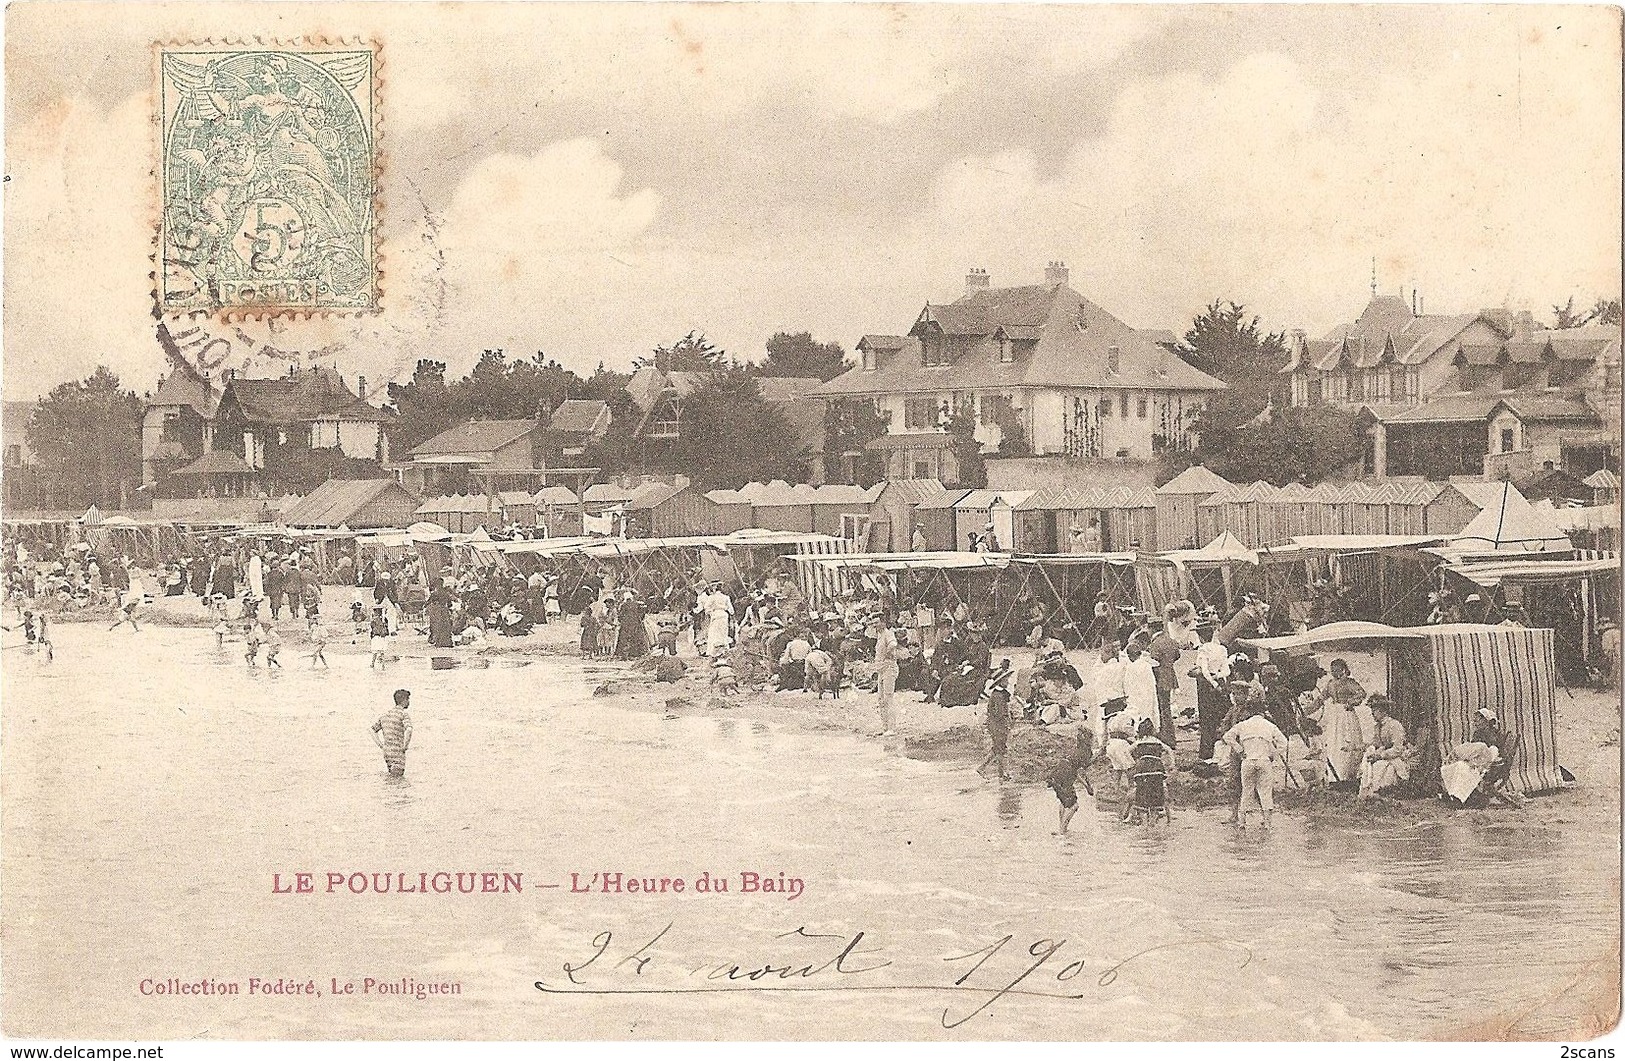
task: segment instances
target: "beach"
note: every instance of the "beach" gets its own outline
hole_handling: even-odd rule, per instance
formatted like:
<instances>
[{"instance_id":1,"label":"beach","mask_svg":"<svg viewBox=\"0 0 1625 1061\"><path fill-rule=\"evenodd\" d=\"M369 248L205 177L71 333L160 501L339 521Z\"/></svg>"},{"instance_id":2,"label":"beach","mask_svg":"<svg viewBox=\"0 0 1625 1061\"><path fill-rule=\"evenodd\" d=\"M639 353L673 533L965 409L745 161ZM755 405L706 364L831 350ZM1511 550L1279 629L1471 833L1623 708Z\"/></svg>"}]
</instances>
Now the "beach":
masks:
<instances>
[{"instance_id":1,"label":"beach","mask_svg":"<svg viewBox=\"0 0 1625 1061\"><path fill-rule=\"evenodd\" d=\"M1618 703L1596 692L1559 693L1559 755L1579 784L1514 810L1452 812L1423 800L1365 808L1284 804L1269 833L1228 828L1218 805L1179 805L1169 828L1123 827L1104 785L1059 837L1054 798L1037 774L1066 736L1017 726L1009 782L974 773L986 750L979 708L940 708L901 692L898 735L882 740L874 694L716 694L695 664L684 682L655 684L633 666L576 659L573 621L480 652L433 650L408 631L383 671L332 622L328 669L313 668L289 622L281 672L248 669L237 646L190 625L116 630L68 621L55 626L56 663L24 649L7 660L4 794L11 845L0 902L6 928L48 922L53 932L21 934L11 960L39 971L8 984L7 1032L117 1038L128 1027L161 1037L448 1037L539 1038L564 1025L592 1037L811 1038L848 1026L892 1038L1379 1039L1392 1037L1584 1038L1612 1021L1602 990L1618 971ZM816 993L689 992L717 962L828 962L856 932L891 964ZM379 873L395 883L435 871L522 874L521 893L327 890L328 874ZM367 730L400 687L411 689L415 732L405 779L389 780ZM576 994L564 964L585 962L607 931L605 963L580 976L594 990L637 985L608 962L647 943L656 994ZM263 997L142 993L142 982L248 982L250 977L317 987ZM606 894L592 876L685 881L685 890ZM1023 956L1045 939L1065 947L1016 993L994 994L1036 959ZM986 948L1011 937L965 989L947 987ZM799 894L741 889L745 875L802 882ZM701 874L735 882L728 894L695 891ZM315 880L311 894L278 892L302 870Z\"/></svg>"}]
</instances>

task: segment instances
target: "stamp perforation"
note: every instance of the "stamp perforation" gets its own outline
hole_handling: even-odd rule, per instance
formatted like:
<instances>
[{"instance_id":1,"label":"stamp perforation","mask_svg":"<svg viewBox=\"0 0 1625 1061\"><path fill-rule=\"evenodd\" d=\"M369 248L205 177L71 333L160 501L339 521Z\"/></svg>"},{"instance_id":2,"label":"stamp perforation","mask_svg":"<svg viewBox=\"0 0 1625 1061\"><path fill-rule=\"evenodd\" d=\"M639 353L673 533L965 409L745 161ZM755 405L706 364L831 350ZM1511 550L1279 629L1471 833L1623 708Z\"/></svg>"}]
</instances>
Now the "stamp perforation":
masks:
<instances>
[{"instance_id":1,"label":"stamp perforation","mask_svg":"<svg viewBox=\"0 0 1625 1061\"><path fill-rule=\"evenodd\" d=\"M151 172L158 213L153 226L150 281L155 318L180 321L204 318L225 322L272 319L361 318L379 314L386 296L386 265L382 245L382 223L386 207L382 189L386 163L384 148L384 48L374 37L307 35L289 39L257 36L159 40L153 43L154 69L158 81L156 154ZM171 144L172 105L170 76L165 67L165 55L200 55L217 52L228 59L261 53L274 57L280 53L320 55L348 51L365 52L368 56L366 83L349 90L366 96L367 221L363 229L356 230L365 240L368 297L360 304L323 303L319 301L228 304L217 298L217 287L206 301L179 304L165 299L169 212L168 186ZM288 207L280 219L303 233L303 220L298 210ZM214 238L223 239L223 226L215 225ZM320 63L311 63L332 77L332 72Z\"/></svg>"}]
</instances>

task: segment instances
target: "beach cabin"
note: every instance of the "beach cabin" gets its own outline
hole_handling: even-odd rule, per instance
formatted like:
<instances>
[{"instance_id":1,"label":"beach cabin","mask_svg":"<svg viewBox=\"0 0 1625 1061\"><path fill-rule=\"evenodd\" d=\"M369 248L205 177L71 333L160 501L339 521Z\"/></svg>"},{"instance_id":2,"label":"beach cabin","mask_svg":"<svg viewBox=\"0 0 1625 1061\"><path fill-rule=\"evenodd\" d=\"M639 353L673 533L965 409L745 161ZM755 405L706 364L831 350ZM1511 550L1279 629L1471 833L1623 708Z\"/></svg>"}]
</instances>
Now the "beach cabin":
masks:
<instances>
[{"instance_id":1,"label":"beach cabin","mask_svg":"<svg viewBox=\"0 0 1625 1061\"><path fill-rule=\"evenodd\" d=\"M729 533L754 526L752 505L738 490L717 489L706 492L704 496L712 503L713 528L712 533Z\"/></svg>"},{"instance_id":2,"label":"beach cabin","mask_svg":"<svg viewBox=\"0 0 1625 1061\"><path fill-rule=\"evenodd\" d=\"M824 534L854 542L862 543L868 541L872 507L881 490L879 486L864 488L853 485L825 484L809 489L811 504L811 526L807 528L811 533Z\"/></svg>"},{"instance_id":3,"label":"beach cabin","mask_svg":"<svg viewBox=\"0 0 1625 1061\"><path fill-rule=\"evenodd\" d=\"M714 533L715 506L700 492L688 484L678 485L651 481L638 487L625 504L628 537L671 538Z\"/></svg>"},{"instance_id":4,"label":"beach cabin","mask_svg":"<svg viewBox=\"0 0 1625 1061\"><path fill-rule=\"evenodd\" d=\"M914 514L915 525L922 530L927 551L951 551L960 547L955 535L955 504L972 491L955 488L925 499L916 506Z\"/></svg>"},{"instance_id":5,"label":"beach cabin","mask_svg":"<svg viewBox=\"0 0 1625 1061\"><path fill-rule=\"evenodd\" d=\"M578 496L567 487L554 485L541 488L532 497L536 515L535 526L545 527L549 537L574 537L582 534L581 508Z\"/></svg>"},{"instance_id":6,"label":"beach cabin","mask_svg":"<svg viewBox=\"0 0 1625 1061\"><path fill-rule=\"evenodd\" d=\"M1230 483L1200 464L1186 469L1154 491L1154 502L1156 514L1156 539L1159 548L1170 549L1193 548L1198 545L1197 507L1201 502L1230 487Z\"/></svg>"},{"instance_id":7,"label":"beach cabin","mask_svg":"<svg viewBox=\"0 0 1625 1061\"><path fill-rule=\"evenodd\" d=\"M941 482L935 478L886 480L878 485L878 491L869 506L869 533L866 549L877 552L903 552L909 550L915 522L914 513L918 506L927 499L937 497L946 492Z\"/></svg>"},{"instance_id":8,"label":"beach cabin","mask_svg":"<svg viewBox=\"0 0 1625 1061\"><path fill-rule=\"evenodd\" d=\"M1153 552L1157 549L1156 500L1154 489L1144 486L1121 486L1105 489L1098 501L1099 509L1104 515L1103 525L1105 529L1103 548L1112 551L1138 551Z\"/></svg>"},{"instance_id":9,"label":"beach cabin","mask_svg":"<svg viewBox=\"0 0 1625 1061\"><path fill-rule=\"evenodd\" d=\"M283 515L283 521L288 527L334 529L343 526L352 530L378 528L403 528L416 520L420 499L392 478L360 480L328 480L304 497Z\"/></svg>"},{"instance_id":10,"label":"beach cabin","mask_svg":"<svg viewBox=\"0 0 1625 1061\"><path fill-rule=\"evenodd\" d=\"M503 523L514 524L523 527L534 527L536 523L537 511L533 493L526 491L499 491L498 496Z\"/></svg>"}]
</instances>

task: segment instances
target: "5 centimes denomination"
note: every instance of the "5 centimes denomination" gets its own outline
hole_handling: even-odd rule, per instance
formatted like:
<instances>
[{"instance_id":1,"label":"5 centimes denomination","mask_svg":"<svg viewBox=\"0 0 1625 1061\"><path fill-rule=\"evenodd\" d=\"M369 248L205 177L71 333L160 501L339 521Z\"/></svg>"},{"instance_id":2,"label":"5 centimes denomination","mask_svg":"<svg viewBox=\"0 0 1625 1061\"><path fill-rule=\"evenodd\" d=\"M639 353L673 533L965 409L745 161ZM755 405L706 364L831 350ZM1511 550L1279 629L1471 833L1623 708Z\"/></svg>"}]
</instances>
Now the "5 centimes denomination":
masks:
<instances>
[{"instance_id":1,"label":"5 centimes denomination","mask_svg":"<svg viewBox=\"0 0 1625 1061\"><path fill-rule=\"evenodd\" d=\"M375 244L377 137L377 46L369 43L236 46L163 45L159 49L161 151L160 168L161 210L156 295L162 313L364 312L378 309L380 284Z\"/></svg>"}]
</instances>

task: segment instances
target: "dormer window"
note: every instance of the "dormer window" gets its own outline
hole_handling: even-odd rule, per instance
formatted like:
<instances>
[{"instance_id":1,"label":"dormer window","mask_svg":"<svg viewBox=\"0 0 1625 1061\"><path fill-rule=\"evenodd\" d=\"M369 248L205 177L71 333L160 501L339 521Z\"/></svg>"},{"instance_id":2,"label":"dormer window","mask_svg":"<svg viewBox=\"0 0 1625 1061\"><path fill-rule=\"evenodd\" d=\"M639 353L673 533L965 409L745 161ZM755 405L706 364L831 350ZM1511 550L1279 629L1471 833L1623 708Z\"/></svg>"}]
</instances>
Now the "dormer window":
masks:
<instances>
[{"instance_id":1,"label":"dormer window","mask_svg":"<svg viewBox=\"0 0 1625 1061\"><path fill-rule=\"evenodd\" d=\"M1014 348L1013 341L1007 337L1001 336L998 341L999 346L998 357L999 362L1005 364L1013 363L1014 359Z\"/></svg>"},{"instance_id":2,"label":"dormer window","mask_svg":"<svg viewBox=\"0 0 1625 1061\"><path fill-rule=\"evenodd\" d=\"M861 362L862 370L868 372L876 371L876 355L873 349L866 347L861 350L862 359Z\"/></svg>"}]
</instances>

